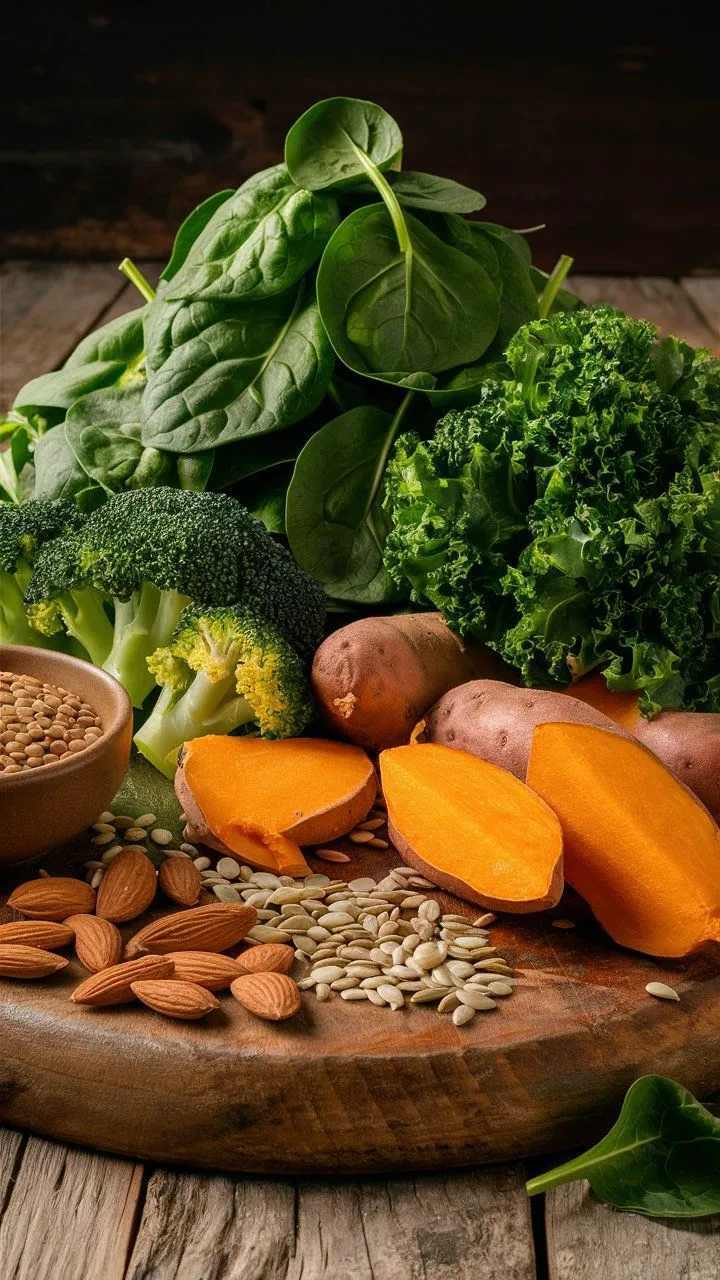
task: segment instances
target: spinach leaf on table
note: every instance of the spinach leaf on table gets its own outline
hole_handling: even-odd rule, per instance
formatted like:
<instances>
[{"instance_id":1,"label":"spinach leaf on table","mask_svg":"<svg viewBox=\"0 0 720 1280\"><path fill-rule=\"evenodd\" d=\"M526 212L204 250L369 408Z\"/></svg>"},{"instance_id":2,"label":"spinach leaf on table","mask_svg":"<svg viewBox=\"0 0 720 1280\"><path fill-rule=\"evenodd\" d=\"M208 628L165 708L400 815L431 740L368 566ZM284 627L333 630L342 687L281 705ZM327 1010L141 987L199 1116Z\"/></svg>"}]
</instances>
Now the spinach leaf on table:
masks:
<instances>
[{"instance_id":1,"label":"spinach leaf on table","mask_svg":"<svg viewBox=\"0 0 720 1280\"><path fill-rule=\"evenodd\" d=\"M619 1119L606 1136L587 1152L527 1183L530 1196L581 1178L587 1179L598 1197L616 1208L653 1217L694 1218L720 1213L720 1123L682 1086L665 1077L648 1075L637 1080L627 1092Z\"/></svg>"},{"instance_id":2,"label":"spinach leaf on table","mask_svg":"<svg viewBox=\"0 0 720 1280\"><path fill-rule=\"evenodd\" d=\"M395 416L371 405L352 409L326 424L312 437L299 456L287 495L286 524L290 546L300 566L324 585L327 595L339 600L376 604L402 598L383 567L382 553L388 525L383 509L385 469L390 450L413 394L408 393Z\"/></svg>"},{"instance_id":3,"label":"spinach leaf on table","mask_svg":"<svg viewBox=\"0 0 720 1280\"><path fill-rule=\"evenodd\" d=\"M170 259L159 277L161 281L167 282L173 279L184 264L191 250L201 233L216 212L234 193L234 189L226 189L209 197L199 205L186 217L176 234Z\"/></svg>"},{"instance_id":4,"label":"spinach leaf on table","mask_svg":"<svg viewBox=\"0 0 720 1280\"><path fill-rule=\"evenodd\" d=\"M285 162L292 178L299 186L311 190L334 188L352 188L368 174L370 165L382 171L399 166L402 154L403 138L397 123L383 108L371 102L352 98L336 97L320 101L307 110L289 130L285 145Z\"/></svg>"},{"instance_id":5,"label":"spinach leaf on table","mask_svg":"<svg viewBox=\"0 0 720 1280\"><path fill-rule=\"evenodd\" d=\"M333 351L321 320L310 277L305 279L294 290L252 303L241 301L165 301L160 295L153 304L146 329L147 385L141 406L142 440L145 445L185 453L194 453L226 443L290 426L309 415L324 398L334 363Z\"/></svg>"},{"instance_id":6,"label":"spinach leaf on table","mask_svg":"<svg viewBox=\"0 0 720 1280\"><path fill-rule=\"evenodd\" d=\"M361 208L350 214L335 232L323 255L317 277L317 297L324 325L338 356L354 371L380 377L386 374L436 373L479 357L492 341L498 326L499 303L497 291L485 270L478 263L445 244L412 215L399 212L395 220L386 207L378 204Z\"/></svg>"},{"instance_id":7,"label":"spinach leaf on table","mask_svg":"<svg viewBox=\"0 0 720 1280\"><path fill-rule=\"evenodd\" d=\"M163 290L165 298L202 300L217 299L261 299L285 292L298 282L317 260L338 222L337 202L331 195L301 189L293 182L284 164L256 173L217 208L190 247L184 261Z\"/></svg>"}]
</instances>

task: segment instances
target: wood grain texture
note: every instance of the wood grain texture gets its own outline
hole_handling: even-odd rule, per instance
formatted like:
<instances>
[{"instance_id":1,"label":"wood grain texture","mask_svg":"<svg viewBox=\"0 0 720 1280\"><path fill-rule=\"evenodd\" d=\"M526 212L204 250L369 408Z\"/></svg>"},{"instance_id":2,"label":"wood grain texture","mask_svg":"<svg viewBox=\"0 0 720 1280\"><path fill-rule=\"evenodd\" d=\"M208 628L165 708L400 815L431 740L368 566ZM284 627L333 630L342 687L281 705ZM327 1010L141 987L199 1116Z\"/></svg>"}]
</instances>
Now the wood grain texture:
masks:
<instances>
[{"instance_id":1,"label":"wood grain texture","mask_svg":"<svg viewBox=\"0 0 720 1280\"><path fill-rule=\"evenodd\" d=\"M707 278L686 278L681 281L681 286L716 338L720 340L720 277L709 277Z\"/></svg>"},{"instance_id":2,"label":"wood grain texture","mask_svg":"<svg viewBox=\"0 0 720 1280\"><path fill-rule=\"evenodd\" d=\"M672 333L697 346L708 346L720 353L720 338L717 332L713 332L688 295L677 283L664 277L631 278L607 276L594 277L579 275L572 277L572 287L586 303L608 302L634 317L647 319L657 324L664 333Z\"/></svg>"},{"instance_id":3,"label":"wood grain texture","mask_svg":"<svg viewBox=\"0 0 720 1280\"><path fill-rule=\"evenodd\" d=\"M685 1223L647 1218L617 1211L599 1202L585 1181L550 1190L546 1197L546 1222L549 1280L717 1280L720 1275L720 1217Z\"/></svg>"},{"instance_id":4,"label":"wood grain texture","mask_svg":"<svg viewBox=\"0 0 720 1280\"><path fill-rule=\"evenodd\" d=\"M498 1170L353 1181L238 1179L156 1171L149 1180L143 1213L126 1280L341 1280L493 1280L534 1280L536 1272L529 1211L522 1166L510 1165Z\"/></svg>"},{"instance_id":5,"label":"wood grain texture","mask_svg":"<svg viewBox=\"0 0 720 1280\"><path fill-rule=\"evenodd\" d=\"M67 357L80 339L93 329L102 313L124 291L124 280L115 267L104 263L75 264L69 263L59 267L48 278L48 286L6 331L3 323L2 358L0 365L0 408L7 407L23 384L31 378L58 367Z\"/></svg>"},{"instance_id":6,"label":"wood grain texture","mask_svg":"<svg viewBox=\"0 0 720 1280\"><path fill-rule=\"evenodd\" d=\"M265 1173L370 1172L469 1165L562 1148L597 1135L613 1120L627 1086L639 1075L656 1071L676 1077L701 1098L720 1087L720 946L677 963L662 963L624 952L609 943L578 899L568 895L557 911L578 921L575 932L556 931L545 916L505 919L492 927L492 943L516 966L519 982L514 995L464 1029L425 1007L399 1012L336 1000L321 1004L308 994L297 1017L276 1025L256 1019L225 993L220 996L221 1009L199 1024L173 1023L138 1005L106 1010L80 1008L67 998L82 974L76 961L47 983L3 983L0 1011L0 1120L50 1136L159 1161ZM342 874L381 876L393 857L346 844L353 853ZM665 981L681 992L680 1004L655 1001L643 989L649 980ZM441 894L440 901L473 917L473 909ZM167 1078L183 1106L167 1106ZM314 870L327 871L327 864L309 858Z\"/></svg>"},{"instance_id":7,"label":"wood grain texture","mask_svg":"<svg viewBox=\"0 0 720 1280\"><path fill-rule=\"evenodd\" d=\"M141 1189L142 1167L129 1161L117 1160L30 1137L0 1220L0 1270L3 1280L118 1280L124 1276Z\"/></svg>"}]
</instances>

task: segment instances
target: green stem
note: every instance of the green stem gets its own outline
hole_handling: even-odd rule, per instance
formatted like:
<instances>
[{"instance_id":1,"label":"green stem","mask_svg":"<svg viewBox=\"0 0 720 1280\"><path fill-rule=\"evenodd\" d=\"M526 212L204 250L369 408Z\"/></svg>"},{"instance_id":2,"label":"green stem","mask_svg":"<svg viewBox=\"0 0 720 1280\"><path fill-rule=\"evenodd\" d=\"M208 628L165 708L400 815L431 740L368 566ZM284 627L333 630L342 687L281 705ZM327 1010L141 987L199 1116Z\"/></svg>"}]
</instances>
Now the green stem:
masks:
<instances>
[{"instance_id":1,"label":"green stem","mask_svg":"<svg viewBox=\"0 0 720 1280\"><path fill-rule=\"evenodd\" d=\"M547 318L551 311L554 301L568 274L575 260L568 255L562 254L548 279L538 302L539 314L541 319Z\"/></svg>"},{"instance_id":2,"label":"green stem","mask_svg":"<svg viewBox=\"0 0 720 1280\"><path fill-rule=\"evenodd\" d=\"M399 432L416 392L408 391L401 402L392 420L381 451L378 456L371 486L366 504L364 519L368 519L384 476L390 451Z\"/></svg>"},{"instance_id":3,"label":"green stem","mask_svg":"<svg viewBox=\"0 0 720 1280\"><path fill-rule=\"evenodd\" d=\"M156 293L143 274L130 258L125 258L120 264L118 269L138 290L147 302L151 302L156 298Z\"/></svg>"},{"instance_id":4,"label":"green stem","mask_svg":"<svg viewBox=\"0 0 720 1280\"><path fill-rule=\"evenodd\" d=\"M390 214L397 238L400 251L405 254L409 252L411 246L410 237L402 210L396 196L384 176L363 150L356 145L353 140L349 139L360 163L380 194Z\"/></svg>"}]
</instances>

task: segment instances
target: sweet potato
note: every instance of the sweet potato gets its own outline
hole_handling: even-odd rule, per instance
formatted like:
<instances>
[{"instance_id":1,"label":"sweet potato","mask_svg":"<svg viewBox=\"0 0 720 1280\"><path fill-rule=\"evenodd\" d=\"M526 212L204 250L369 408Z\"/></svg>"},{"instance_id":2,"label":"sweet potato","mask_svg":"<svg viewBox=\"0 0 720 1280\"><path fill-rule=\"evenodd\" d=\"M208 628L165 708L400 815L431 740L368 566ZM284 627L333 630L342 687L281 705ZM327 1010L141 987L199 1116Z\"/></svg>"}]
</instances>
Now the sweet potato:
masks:
<instances>
[{"instance_id":1,"label":"sweet potato","mask_svg":"<svg viewBox=\"0 0 720 1280\"><path fill-rule=\"evenodd\" d=\"M526 781L556 813L563 829L566 880L586 899L597 919L617 943L651 956L683 957L720 938L720 830L704 806L662 763L630 734L579 723L543 723L535 729Z\"/></svg>"},{"instance_id":2,"label":"sweet potato","mask_svg":"<svg viewBox=\"0 0 720 1280\"><path fill-rule=\"evenodd\" d=\"M603 712L619 725L629 731L655 754L675 776L695 793L716 820L720 822L720 714L677 710L661 712L651 720L644 719L638 712L638 693L614 693L608 690L602 675L593 675L569 686L565 692Z\"/></svg>"},{"instance_id":3,"label":"sweet potato","mask_svg":"<svg viewBox=\"0 0 720 1280\"><path fill-rule=\"evenodd\" d=\"M536 726L543 722L574 721L614 730L613 722L592 707L557 692L521 688L494 680L476 680L449 691L430 710L414 736L416 741L437 743L468 752L511 772L524 783L526 778L533 733Z\"/></svg>"},{"instance_id":4,"label":"sweet potato","mask_svg":"<svg viewBox=\"0 0 720 1280\"><path fill-rule=\"evenodd\" d=\"M496 910L525 914L555 905L563 892L562 835L558 819L542 799L510 773L472 755L433 744L414 744L384 751L379 760L388 813L388 833L404 860L459 897Z\"/></svg>"},{"instance_id":5,"label":"sweet potato","mask_svg":"<svg viewBox=\"0 0 720 1280\"><path fill-rule=\"evenodd\" d=\"M377 781L371 761L360 748L322 739L302 738L271 741L257 738L210 736L185 744L175 782L177 795L198 838L258 866L258 858L276 858L286 866L297 861L300 845L325 844L345 834L366 817L376 795ZM284 847L271 837L284 837Z\"/></svg>"},{"instance_id":6,"label":"sweet potato","mask_svg":"<svg viewBox=\"0 0 720 1280\"><path fill-rule=\"evenodd\" d=\"M508 678L508 667L486 647L466 644L448 628L439 614L429 613L359 619L327 637L316 653L312 670L312 690L320 715L338 735L367 749L378 750L407 743L414 727L423 714L445 691L476 677Z\"/></svg>"}]
</instances>

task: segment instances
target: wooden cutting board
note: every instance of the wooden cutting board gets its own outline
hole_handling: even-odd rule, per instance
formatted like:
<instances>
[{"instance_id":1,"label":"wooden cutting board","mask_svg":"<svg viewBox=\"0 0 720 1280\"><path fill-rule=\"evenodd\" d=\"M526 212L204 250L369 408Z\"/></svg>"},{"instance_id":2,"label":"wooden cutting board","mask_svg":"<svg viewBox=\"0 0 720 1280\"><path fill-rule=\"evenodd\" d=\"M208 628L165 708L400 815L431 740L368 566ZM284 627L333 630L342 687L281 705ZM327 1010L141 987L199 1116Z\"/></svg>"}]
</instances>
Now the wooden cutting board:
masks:
<instances>
[{"instance_id":1,"label":"wooden cutting board","mask_svg":"<svg viewBox=\"0 0 720 1280\"><path fill-rule=\"evenodd\" d=\"M286 1023L270 1024L255 1019L228 996L221 996L222 1010L201 1023L172 1022L138 1006L99 1011L76 1007L67 998L85 971L75 962L48 983L0 981L0 1122L131 1156L244 1171L337 1173L449 1166L497 1160L588 1144L614 1119L625 1090L640 1074L658 1072L676 1078L702 1098L720 1087L720 947L682 962L655 962L614 947L595 925L581 902L570 895L556 911L535 917L498 920L490 939L515 967L520 980L513 995L460 1030L430 1007L397 1012L335 999L322 1005L307 993L301 1014ZM135 814L152 809L164 826L179 827L172 789L149 768L135 767L114 811ZM382 874L398 860L345 845L353 861L336 869L343 875ZM650 980L666 981L680 992L680 1003L655 1001L643 989ZM59 872L91 855L83 840L52 858ZM559 931L550 924L558 915L576 920L575 931ZM477 911L440 894L444 909ZM0 883L4 897L26 872ZM315 870L335 870L310 858Z\"/></svg>"}]
</instances>

